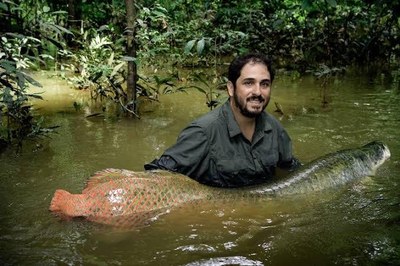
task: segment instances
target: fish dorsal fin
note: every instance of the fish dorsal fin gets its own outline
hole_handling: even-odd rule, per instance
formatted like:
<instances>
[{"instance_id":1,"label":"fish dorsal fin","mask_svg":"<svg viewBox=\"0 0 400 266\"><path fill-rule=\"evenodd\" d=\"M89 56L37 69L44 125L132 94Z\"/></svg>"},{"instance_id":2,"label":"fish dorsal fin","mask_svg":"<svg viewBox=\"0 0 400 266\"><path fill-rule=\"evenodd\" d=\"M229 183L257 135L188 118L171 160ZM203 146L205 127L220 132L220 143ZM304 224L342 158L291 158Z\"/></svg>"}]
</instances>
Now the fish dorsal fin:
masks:
<instances>
[{"instance_id":1,"label":"fish dorsal fin","mask_svg":"<svg viewBox=\"0 0 400 266\"><path fill-rule=\"evenodd\" d=\"M162 175L170 172L162 170L154 171L142 171L136 172L124 169L106 168L108 169L101 170L97 172L92 176L88 180L86 184L85 190L88 190L100 184L115 180L113 181L127 178L153 179Z\"/></svg>"},{"instance_id":2,"label":"fish dorsal fin","mask_svg":"<svg viewBox=\"0 0 400 266\"><path fill-rule=\"evenodd\" d=\"M135 173L135 172L123 169L118 169L108 168L97 172L92 176L88 179L85 190L86 189L90 189L100 184L108 182L112 180L116 180L126 178L131 178L139 176Z\"/></svg>"}]
</instances>

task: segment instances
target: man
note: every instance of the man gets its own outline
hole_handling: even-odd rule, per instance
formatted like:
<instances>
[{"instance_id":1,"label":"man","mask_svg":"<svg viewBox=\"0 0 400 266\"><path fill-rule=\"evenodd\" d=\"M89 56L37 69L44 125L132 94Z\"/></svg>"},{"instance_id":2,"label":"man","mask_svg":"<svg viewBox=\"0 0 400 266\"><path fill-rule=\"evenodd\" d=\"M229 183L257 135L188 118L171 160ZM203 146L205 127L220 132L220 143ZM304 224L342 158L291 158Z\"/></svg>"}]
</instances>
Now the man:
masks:
<instances>
[{"instance_id":1,"label":"man","mask_svg":"<svg viewBox=\"0 0 400 266\"><path fill-rule=\"evenodd\" d=\"M263 55L255 54L235 58L229 66L227 88L230 99L220 107L194 121L181 132L175 145L167 149L161 157L144 166L146 170L157 169L164 169L184 174L206 185L222 187L237 187L262 183L274 176L276 167L293 170L300 165L299 161L293 157L290 137L278 121L272 116L264 111L269 102L271 93L271 87L274 76L270 61Z\"/></svg>"}]
</instances>

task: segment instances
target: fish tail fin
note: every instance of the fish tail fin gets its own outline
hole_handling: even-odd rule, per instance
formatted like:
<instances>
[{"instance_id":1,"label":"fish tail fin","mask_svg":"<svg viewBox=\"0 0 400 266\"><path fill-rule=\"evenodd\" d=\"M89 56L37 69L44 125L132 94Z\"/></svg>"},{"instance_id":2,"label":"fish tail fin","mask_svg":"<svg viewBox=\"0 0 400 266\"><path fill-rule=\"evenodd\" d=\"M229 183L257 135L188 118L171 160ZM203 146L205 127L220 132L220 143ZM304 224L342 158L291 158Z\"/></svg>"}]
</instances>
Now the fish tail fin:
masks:
<instances>
[{"instance_id":1,"label":"fish tail fin","mask_svg":"<svg viewBox=\"0 0 400 266\"><path fill-rule=\"evenodd\" d=\"M55 192L50 204L49 210L53 212L57 212L70 217L84 216L84 212L82 208L82 201L81 196L83 195L76 195L72 194L65 190L59 189L55 191Z\"/></svg>"}]
</instances>

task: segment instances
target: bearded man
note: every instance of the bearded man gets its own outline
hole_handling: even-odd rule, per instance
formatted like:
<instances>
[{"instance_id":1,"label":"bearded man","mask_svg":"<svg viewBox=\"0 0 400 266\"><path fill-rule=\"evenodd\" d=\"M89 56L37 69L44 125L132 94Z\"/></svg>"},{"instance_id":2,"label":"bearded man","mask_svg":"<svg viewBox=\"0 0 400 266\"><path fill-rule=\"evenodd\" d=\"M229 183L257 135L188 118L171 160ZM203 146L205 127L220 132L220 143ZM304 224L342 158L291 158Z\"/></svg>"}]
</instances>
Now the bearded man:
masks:
<instances>
[{"instance_id":1,"label":"bearded man","mask_svg":"<svg viewBox=\"0 0 400 266\"><path fill-rule=\"evenodd\" d=\"M271 87L274 77L274 72L271 65L271 61L264 55L258 54L248 54L234 59L229 66L227 87L229 98L222 106L197 119L191 123L182 131L174 145L166 150L159 158L144 166L145 170L162 169L181 173L203 184L219 187L239 187L263 183L274 176L277 167L291 171L297 168L302 164L293 156L291 140L286 131L276 119L265 111L271 97Z\"/></svg>"}]
</instances>

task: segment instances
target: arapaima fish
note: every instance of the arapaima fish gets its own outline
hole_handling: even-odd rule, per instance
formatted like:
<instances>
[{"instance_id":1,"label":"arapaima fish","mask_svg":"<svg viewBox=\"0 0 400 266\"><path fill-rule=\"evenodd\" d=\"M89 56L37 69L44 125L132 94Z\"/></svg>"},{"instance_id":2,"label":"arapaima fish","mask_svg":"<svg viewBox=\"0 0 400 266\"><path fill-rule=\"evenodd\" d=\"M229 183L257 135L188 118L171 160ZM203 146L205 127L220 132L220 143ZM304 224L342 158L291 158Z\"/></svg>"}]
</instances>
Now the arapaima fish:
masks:
<instances>
[{"instance_id":1,"label":"arapaima fish","mask_svg":"<svg viewBox=\"0 0 400 266\"><path fill-rule=\"evenodd\" d=\"M359 148L343 150L328 154L304 166L297 171L283 178L260 185L236 189L218 188L203 185L186 176L176 173L158 170L154 171L136 172L118 169L106 169L97 173L89 179L86 187L81 194L72 194L64 190L56 190L50 205L50 211L56 212L67 217L83 217L91 221L104 224L127 227L132 226L142 225L178 206L190 204L198 204L205 201L216 200L234 200L238 198L261 198L288 194L307 193L337 186L365 176L373 175L379 166L383 164L390 156L390 152L387 146L381 142L375 141Z\"/></svg>"}]
</instances>

